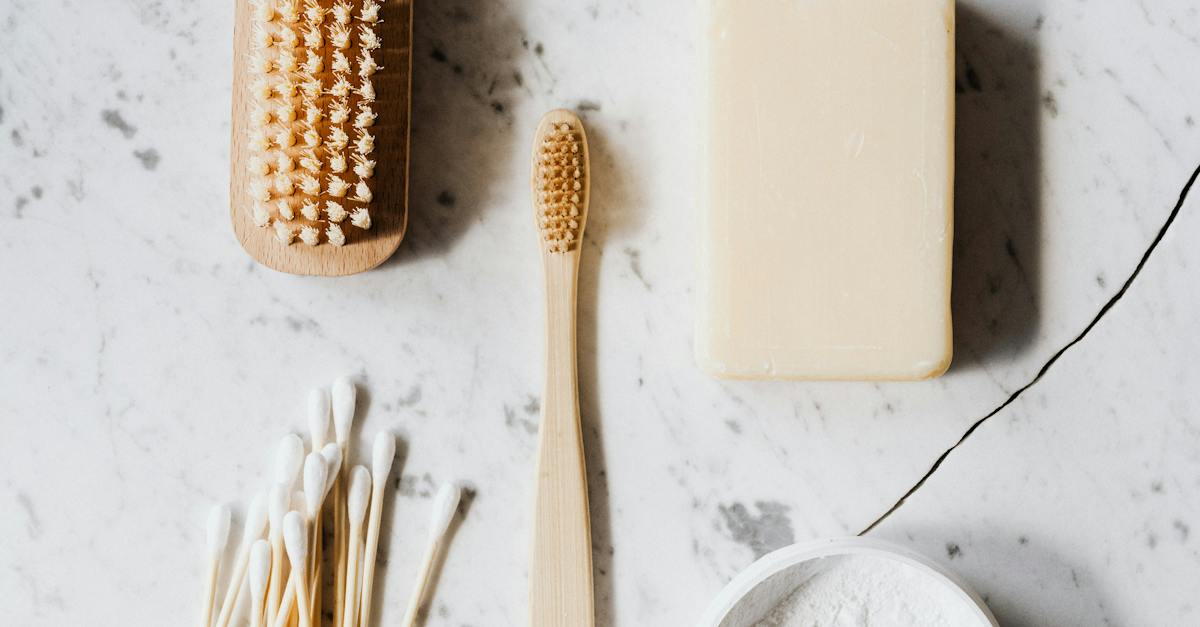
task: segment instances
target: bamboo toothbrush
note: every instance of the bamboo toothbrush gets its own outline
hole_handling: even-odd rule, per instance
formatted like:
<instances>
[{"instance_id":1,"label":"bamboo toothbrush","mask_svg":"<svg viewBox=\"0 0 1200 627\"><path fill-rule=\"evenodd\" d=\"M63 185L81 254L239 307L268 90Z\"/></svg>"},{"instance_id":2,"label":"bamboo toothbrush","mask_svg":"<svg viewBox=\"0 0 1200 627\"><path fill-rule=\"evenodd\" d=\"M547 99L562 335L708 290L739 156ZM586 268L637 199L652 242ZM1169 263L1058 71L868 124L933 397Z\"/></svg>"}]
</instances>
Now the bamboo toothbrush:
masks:
<instances>
[{"instance_id":1,"label":"bamboo toothbrush","mask_svg":"<svg viewBox=\"0 0 1200 627\"><path fill-rule=\"evenodd\" d=\"M208 567L204 593L204 601L201 627L211 627L215 601L217 579L219 571L221 554L224 550L228 540L231 514L227 505L220 504L213 507L208 517L206 542Z\"/></svg>"},{"instance_id":2,"label":"bamboo toothbrush","mask_svg":"<svg viewBox=\"0 0 1200 627\"><path fill-rule=\"evenodd\" d=\"M249 553L248 568L249 573L248 582L250 597L250 627L263 627L266 588L269 580L271 565L271 551L269 543L265 540L259 539L253 545Z\"/></svg>"},{"instance_id":3,"label":"bamboo toothbrush","mask_svg":"<svg viewBox=\"0 0 1200 627\"><path fill-rule=\"evenodd\" d=\"M240 597L248 566L251 548L262 535L267 525L268 515L266 501L263 494L258 494L251 501L248 507L243 528L243 533L236 560L227 588L216 623L217 627L225 627L229 624Z\"/></svg>"},{"instance_id":4,"label":"bamboo toothbrush","mask_svg":"<svg viewBox=\"0 0 1200 627\"><path fill-rule=\"evenodd\" d=\"M557 110L547 113L539 123L533 148L531 181L534 211L546 287L546 378L542 406L537 467L537 489L531 569L530 611L533 624L539 627L586 627L594 624L590 526L584 456L579 412L576 353L576 301L579 263L588 208L590 180L586 135L580 119L569 111Z\"/></svg>"},{"instance_id":5,"label":"bamboo toothbrush","mask_svg":"<svg viewBox=\"0 0 1200 627\"><path fill-rule=\"evenodd\" d=\"M354 467L350 474L350 480L347 491L348 527L347 560L342 627L353 627L358 616L359 580L362 527L370 499L371 477L368 470L361 465Z\"/></svg>"},{"instance_id":6,"label":"bamboo toothbrush","mask_svg":"<svg viewBox=\"0 0 1200 627\"><path fill-rule=\"evenodd\" d=\"M395 455L395 436L387 431L378 433L373 444L372 461L372 493L370 507L370 518L364 548L364 554L361 596L359 602L359 627L369 626L376 557L378 548L384 492Z\"/></svg>"},{"instance_id":7,"label":"bamboo toothbrush","mask_svg":"<svg viewBox=\"0 0 1200 627\"><path fill-rule=\"evenodd\" d=\"M343 469L338 474L333 493L335 558L337 566L335 577L335 602L334 625L341 625L344 609L346 584L347 538L347 518L345 498L347 487L348 468L343 463ZM341 458L348 463L350 452L350 444L349 437L356 407L356 388L353 380L348 377L342 377L334 382L331 392L332 408L336 441L341 450Z\"/></svg>"},{"instance_id":8,"label":"bamboo toothbrush","mask_svg":"<svg viewBox=\"0 0 1200 627\"><path fill-rule=\"evenodd\" d=\"M268 496L269 538L272 550L272 563L269 581L266 606L267 614L267 625L274 625L282 597L284 581L284 565L283 520L289 508L291 495L289 489L281 484L277 484L271 488Z\"/></svg>"},{"instance_id":9,"label":"bamboo toothbrush","mask_svg":"<svg viewBox=\"0 0 1200 627\"><path fill-rule=\"evenodd\" d=\"M417 579L417 583L405 615L401 623L401 627L413 627L423 602L434 562L442 546L445 534L458 508L461 492L457 484L447 483L441 486L434 502L429 532L428 545Z\"/></svg>"}]
</instances>

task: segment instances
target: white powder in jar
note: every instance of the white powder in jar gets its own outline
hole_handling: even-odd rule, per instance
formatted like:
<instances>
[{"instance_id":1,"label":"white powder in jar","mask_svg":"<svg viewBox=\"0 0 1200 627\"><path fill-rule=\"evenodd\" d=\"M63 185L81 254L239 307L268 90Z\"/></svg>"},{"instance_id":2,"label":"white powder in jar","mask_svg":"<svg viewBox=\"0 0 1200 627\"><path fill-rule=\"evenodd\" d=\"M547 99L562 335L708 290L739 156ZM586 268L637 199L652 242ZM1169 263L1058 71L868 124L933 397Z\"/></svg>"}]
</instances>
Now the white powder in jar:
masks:
<instances>
[{"instance_id":1,"label":"white powder in jar","mask_svg":"<svg viewBox=\"0 0 1200 627\"><path fill-rule=\"evenodd\" d=\"M969 602L941 580L900 561L874 555L845 555L820 559L814 563L813 574L796 588L754 627L968 627L985 625Z\"/></svg>"}]
</instances>

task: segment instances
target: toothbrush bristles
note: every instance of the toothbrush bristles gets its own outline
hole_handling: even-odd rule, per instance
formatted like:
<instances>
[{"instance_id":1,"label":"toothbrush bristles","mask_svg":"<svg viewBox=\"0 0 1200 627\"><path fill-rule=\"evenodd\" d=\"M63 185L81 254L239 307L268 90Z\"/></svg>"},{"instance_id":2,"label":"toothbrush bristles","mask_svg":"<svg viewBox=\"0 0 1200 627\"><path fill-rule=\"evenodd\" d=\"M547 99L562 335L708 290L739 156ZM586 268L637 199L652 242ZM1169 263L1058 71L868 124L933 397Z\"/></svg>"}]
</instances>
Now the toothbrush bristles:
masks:
<instances>
[{"instance_id":1,"label":"toothbrush bristles","mask_svg":"<svg viewBox=\"0 0 1200 627\"><path fill-rule=\"evenodd\" d=\"M247 60L250 76L248 186L251 198L244 209L256 227L273 228L275 238L284 246L298 239L310 247L326 242L338 248L354 241L348 225L363 231L371 226L369 207L375 197L368 181L373 177L375 162L366 159L376 148L375 137L365 131L379 122L377 111L370 105L378 96L372 77L381 67L373 51L383 49L379 29L383 4L377 0L250 0L249 50ZM362 206L344 207L335 202L332 214L323 210L327 200L349 197ZM339 224L348 216L350 225ZM320 184L329 179L329 187Z\"/></svg>"},{"instance_id":2,"label":"toothbrush bristles","mask_svg":"<svg viewBox=\"0 0 1200 627\"><path fill-rule=\"evenodd\" d=\"M585 191L585 155L582 149L581 134L569 124L564 122L554 125L541 139L537 162L537 186L538 224L547 250L552 253L565 253L577 247L581 229L581 216Z\"/></svg>"}]
</instances>

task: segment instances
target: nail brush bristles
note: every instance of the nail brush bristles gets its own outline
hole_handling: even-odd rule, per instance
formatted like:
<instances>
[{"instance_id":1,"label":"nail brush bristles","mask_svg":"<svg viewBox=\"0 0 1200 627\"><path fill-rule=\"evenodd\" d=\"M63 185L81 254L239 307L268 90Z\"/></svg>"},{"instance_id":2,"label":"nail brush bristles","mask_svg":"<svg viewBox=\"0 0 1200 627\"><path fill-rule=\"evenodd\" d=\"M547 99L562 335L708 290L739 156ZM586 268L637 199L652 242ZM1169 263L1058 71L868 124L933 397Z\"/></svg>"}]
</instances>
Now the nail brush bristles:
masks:
<instances>
[{"instance_id":1,"label":"nail brush bristles","mask_svg":"<svg viewBox=\"0 0 1200 627\"><path fill-rule=\"evenodd\" d=\"M538 187L539 224L547 251L554 253L563 253L576 248L580 234L580 220L584 189L584 158L578 133L568 123L559 123L543 137L538 159L537 183Z\"/></svg>"},{"instance_id":2,"label":"nail brush bristles","mask_svg":"<svg viewBox=\"0 0 1200 627\"><path fill-rule=\"evenodd\" d=\"M382 3L374 0L251 0L251 122L248 130L251 203L246 209L255 225L273 228L280 245L289 245L298 238L311 247L325 242L339 247L354 239L340 223L349 215L356 230L370 229L369 207L374 197L369 180L373 177L375 162L369 159L375 148L375 137L367 131L379 119L373 105L377 95L372 76L381 68L375 57L382 44L378 28ZM353 207L330 201L331 197L353 203Z\"/></svg>"}]
</instances>

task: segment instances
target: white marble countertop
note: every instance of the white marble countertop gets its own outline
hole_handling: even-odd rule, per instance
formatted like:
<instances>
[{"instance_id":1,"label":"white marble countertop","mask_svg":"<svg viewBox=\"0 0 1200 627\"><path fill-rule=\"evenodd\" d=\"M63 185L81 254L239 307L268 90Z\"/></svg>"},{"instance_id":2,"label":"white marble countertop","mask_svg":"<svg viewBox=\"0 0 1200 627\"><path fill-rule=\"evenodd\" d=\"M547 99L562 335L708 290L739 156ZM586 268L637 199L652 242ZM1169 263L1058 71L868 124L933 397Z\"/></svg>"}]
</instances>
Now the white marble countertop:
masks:
<instances>
[{"instance_id":1,"label":"white marble countertop","mask_svg":"<svg viewBox=\"0 0 1200 627\"><path fill-rule=\"evenodd\" d=\"M476 491L441 571L429 625L524 625L526 618L527 539L541 367L540 288L525 180L529 137L540 112L562 104L586 114L596 170L581 293L581 363L600 625L690 625L722 584L760 554L793 541L863 532L910 546L948 563L985 596L1005 626L1200 624L1200 417L1194 391L1200 388L1199 200L1186 194L1200 158L1199 14L1189 1L968 0L959 4L955 364L944 378L921 384L721 383L702 376L691 359L698 57L697 0L635 3L459 1L417 3L410 233L398 254L378 271L336 281L283 276L254 265L235 243L227 217L231 12L228 2L8 0L0 9L0 425L0 577L10 625L184 624L193 621L199 601L205 511L216 500L242 501L265 481L270 449L284 431L302 429L304 392L345 372L359 373L370 400L363 435L392 428L405 442L382 567L383 625L398 619L416 566L432 484L458 478Z\"/></svg>"}]
</instances>

